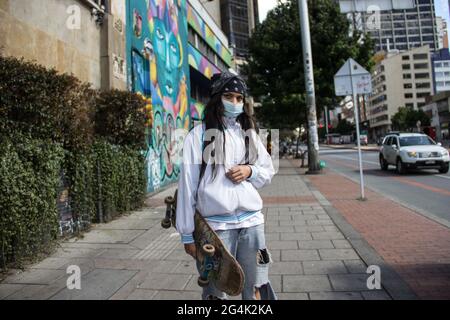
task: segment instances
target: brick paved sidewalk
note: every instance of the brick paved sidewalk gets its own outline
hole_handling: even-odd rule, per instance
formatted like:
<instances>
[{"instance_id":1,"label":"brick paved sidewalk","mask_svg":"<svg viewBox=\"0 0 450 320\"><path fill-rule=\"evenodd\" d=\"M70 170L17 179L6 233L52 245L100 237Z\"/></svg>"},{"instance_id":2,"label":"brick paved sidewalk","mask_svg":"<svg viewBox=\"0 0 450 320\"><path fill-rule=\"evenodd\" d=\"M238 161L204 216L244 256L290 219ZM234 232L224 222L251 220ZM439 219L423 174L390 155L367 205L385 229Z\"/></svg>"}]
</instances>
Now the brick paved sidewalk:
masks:
<instances>
[{"instance_id":1,"label":"brick paved sidewalk","mask_svg":"<svg viewBox=\"0 0 450 320\"><path fill-rule=\"evenodd\" d=\"M369 243L385 261L389 265L395 269L421 299L450 299L450 230L445 226L439 224L387 198L369 190L365 190L368 200L363 202L356 200L359 196L360 188L358 184L336 173L326 170L325 174L308 177L314 187L318 189L345 218Z\"/></svg>"},{"instance_id":2,"label":"brick paved sidewalk","mask_svg":"<svg viewBox=\"0 0 450 320\"><path fill-rule=\"evenodd\" d=\"M161 228L160 221L164 213L163 200L165 196L173 194L173 187L147 200L148 207L104 225L97 225L81 239L72 239L61 244L61 248L51 256L23 272L12 270L11 275L0 284L0 299L199 299L200 295L194 261L185 254L175 229L165 230ZM270 185L261 191L265 204L267 244L274 260L270 270L270 279L280 299L373 299L412 298L411 293L398 276L387 268L371 248L331 206L321 194L306 184L307 179L299 174L290 161L281 159L281 168ZM382 266L382 290L369 290L367 286L367 266L374 263ZM68 265L78 265L82 271L81 290L67 290L66 285L67 277L66 270Z\"/></svg>"}]
</instances>

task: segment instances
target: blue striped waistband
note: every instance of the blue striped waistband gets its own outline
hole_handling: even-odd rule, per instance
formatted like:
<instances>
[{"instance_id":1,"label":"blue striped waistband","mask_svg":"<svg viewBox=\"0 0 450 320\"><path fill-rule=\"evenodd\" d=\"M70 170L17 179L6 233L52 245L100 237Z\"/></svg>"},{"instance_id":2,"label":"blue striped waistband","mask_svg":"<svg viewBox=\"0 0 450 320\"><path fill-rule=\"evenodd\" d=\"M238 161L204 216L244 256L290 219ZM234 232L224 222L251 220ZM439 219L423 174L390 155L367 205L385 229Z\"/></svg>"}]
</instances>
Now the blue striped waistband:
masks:
<instances>
[{"instance_id":1,"label":"blue striped waistband","mask_svg":"<svg viewBox=\"0 0 450 320\"><path fill-rule=\"evenodd\" d=\"M261 212L262 211L245 211L236 215L218 215L207 217L205 217L206 220L214 222L236 223L239 223L245 220L250 218L255 215Z\"/></svg>"}]
</instances>

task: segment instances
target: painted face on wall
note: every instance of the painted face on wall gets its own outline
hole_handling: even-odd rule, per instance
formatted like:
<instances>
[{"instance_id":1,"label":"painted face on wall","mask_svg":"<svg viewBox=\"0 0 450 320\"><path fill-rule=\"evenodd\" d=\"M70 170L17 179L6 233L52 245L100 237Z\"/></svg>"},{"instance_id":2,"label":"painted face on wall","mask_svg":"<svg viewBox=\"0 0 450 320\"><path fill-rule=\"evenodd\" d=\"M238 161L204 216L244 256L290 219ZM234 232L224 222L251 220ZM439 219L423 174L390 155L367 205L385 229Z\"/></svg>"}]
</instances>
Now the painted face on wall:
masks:
<instances>
[{"instance_id":1,"label":"painted face on wall","mask_svg":"<svg viewBox=\"0 0 450 320\"><path fill-rule=\"evenodd\" d=\"M175 103L178 95L179 89L181 61L181 49L177 38L172 31L165 26L164 22L154 17L154 24L153 43L156 57L157 73L157 78L160 89L163 96L168 97Z\"/></svg>"}]
</instances>

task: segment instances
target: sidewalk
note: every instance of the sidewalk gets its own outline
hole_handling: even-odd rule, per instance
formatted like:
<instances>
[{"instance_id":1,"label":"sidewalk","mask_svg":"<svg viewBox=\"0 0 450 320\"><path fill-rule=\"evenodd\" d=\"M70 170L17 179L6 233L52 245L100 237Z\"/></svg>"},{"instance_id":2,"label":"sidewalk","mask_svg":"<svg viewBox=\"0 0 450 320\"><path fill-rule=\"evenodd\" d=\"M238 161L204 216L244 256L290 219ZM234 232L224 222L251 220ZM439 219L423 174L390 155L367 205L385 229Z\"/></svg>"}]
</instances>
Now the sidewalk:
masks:
<instances>
[{"instance_id":1,"label":"sidewalk","mask_svg":"<svg viewBox=\"0 0 450 320\"><path fill-rule=\"evenodd\" d=\"M148 207L105 225L97 225L81 239L64 242L55 254L24 272L12 270L11 275L0 284L0 299L192 299L200 299L200 289L197 284L197 276L194 261L185 254L175 229L165 230L161 228L160 223L165 211L163 200L166 195L172 195L175 186L147 200ZM316 177L299 175L296 161L280 160L280 169L270 185L261 191L265 205L267 245L273 256L270 279L280 299L408 299L416 297L405 283L346 221L311 183ZM66 285L67 277L66 270L68 265L78 265L81 269L81 290L67 290ZM382 290L368 290L366 267L373 264L380 266ZM328 175L318 176L329 179Z\"/></svg>"},{"instance_id":2,"label":"sidewalk","mask_svg":"<svg viewBox=\"0 0 450 320\"><path fill-rule=\"evenodd\" d=\"M339 215L351 224L354 228L384 260L391 267L406 281L420 299L450 299L450 232L449 228L425 217L385 197L366 188L367 201L358 201L360 185L332 171L327 171L325 175L309 176L310 187L318 189L328 200L335 209L339 211Z\"/></svg>"}]
</instances>

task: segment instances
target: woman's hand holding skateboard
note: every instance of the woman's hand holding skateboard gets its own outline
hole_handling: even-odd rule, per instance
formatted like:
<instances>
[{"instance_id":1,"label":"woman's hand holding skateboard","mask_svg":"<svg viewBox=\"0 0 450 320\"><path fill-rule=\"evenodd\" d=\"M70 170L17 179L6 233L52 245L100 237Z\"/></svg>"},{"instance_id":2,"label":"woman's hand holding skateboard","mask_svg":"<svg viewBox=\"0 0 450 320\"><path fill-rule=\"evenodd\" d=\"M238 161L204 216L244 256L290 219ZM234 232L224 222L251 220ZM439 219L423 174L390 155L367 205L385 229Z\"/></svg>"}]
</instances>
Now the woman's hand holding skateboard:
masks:
<instances>
[{"instance_id":1,"label":"woman's hand holding skateboard","mask_svg":"<svg viewBox=\"0 0 450 320\"><path fill-rule=\"evenodd\" d=\"M238 165L229 170L226 174L227 178L228 178L235 183L238 184L244 181L250 177L252 173L252 168L248 165Z\"/></svg>"}]
</instances>

